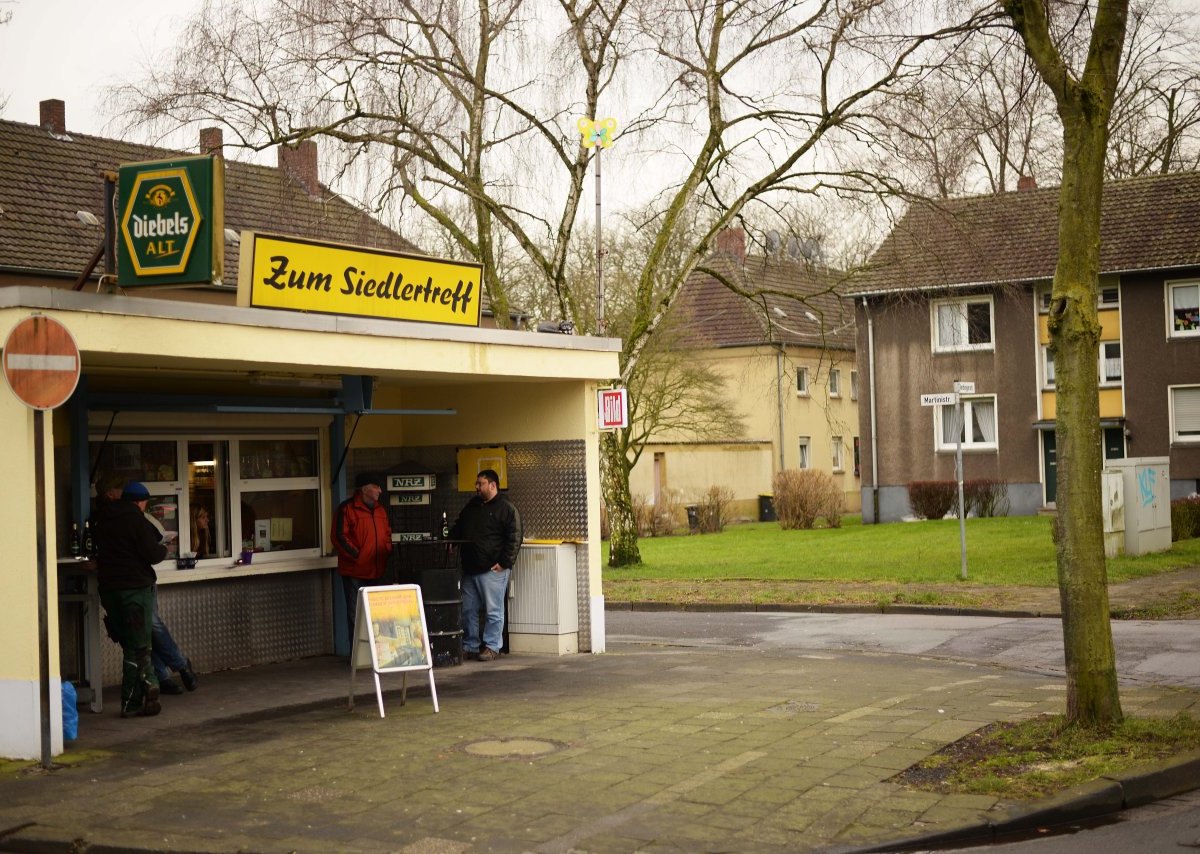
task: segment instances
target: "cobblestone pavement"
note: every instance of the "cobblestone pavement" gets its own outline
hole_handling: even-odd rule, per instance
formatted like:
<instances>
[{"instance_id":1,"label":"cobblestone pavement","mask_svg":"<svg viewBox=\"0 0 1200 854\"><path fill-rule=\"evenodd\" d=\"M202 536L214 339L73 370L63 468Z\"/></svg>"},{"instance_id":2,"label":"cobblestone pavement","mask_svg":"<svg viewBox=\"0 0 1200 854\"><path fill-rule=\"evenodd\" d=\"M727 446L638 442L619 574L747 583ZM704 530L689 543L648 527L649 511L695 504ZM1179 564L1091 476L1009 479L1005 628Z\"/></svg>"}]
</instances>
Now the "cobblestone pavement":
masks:
<instances>
[{"instance_id":1,"label":"cobblestone pavement","mask_svg":"<svg viewBox=\"0 0 1200 854\"><path fill-rule=\"evenodd\" d=\"M400 675L384 675L386 718L379 718L373 695L361 693L354 711L346 711L347 664L332 657L204 676L195 694L163 697L164 711L158 718L120 720L111 702L103 715L82 715L80 738L65 755L67 768L0 776L0 850L85 851L90 844L107 850L301 852L573 852L826 851L946 830L1002 814L1012 806L985 796L947 796L906 790L889 781L895 773L986 723L1064 709L1064 684L1059 677L911 655L762 648L669 648L613 642L605 656L515 656L434 671L442 711L434 713L423 674L409 677L408 704L400 706ZM1132 715L1200 714L1200 693L1176 688L1137 685L1122 692L1123 708Z\"/></svg>"}]
</instances>

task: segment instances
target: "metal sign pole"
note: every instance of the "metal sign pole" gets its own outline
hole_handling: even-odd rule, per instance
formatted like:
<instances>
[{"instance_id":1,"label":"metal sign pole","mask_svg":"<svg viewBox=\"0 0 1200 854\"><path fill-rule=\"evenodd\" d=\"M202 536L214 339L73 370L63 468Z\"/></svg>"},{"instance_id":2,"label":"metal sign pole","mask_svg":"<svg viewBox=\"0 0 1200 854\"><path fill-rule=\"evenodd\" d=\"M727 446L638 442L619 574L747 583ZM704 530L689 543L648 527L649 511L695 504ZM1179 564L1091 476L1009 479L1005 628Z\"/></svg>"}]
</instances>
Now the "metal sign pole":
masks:
<instances>
[{"instance_id":1,"label":"metal sign pole","mask_svg":"<svg viewBox=\"0 0 1200 854\"><path fill-rule=\"evenodd\" d=\"M41 744L41 766L48 770L52 767L51 756L51 731L49 657L48 581L47 575L46 546L45 480L44 473L45 456L44 441L44 411L35 408L34 416L35 508L35 530L38 603L38 650Z\"/></svg>"},{"instance_id":2,"label":"metal sign pole","mask_svg":"<svg viewBox=\"0 0 1200 854\"><path fill-rule=\"evenodd\" d=\"M603 281L602 275L603 257L601 226L601 157L602 147L598 146L596 150L595 169L596 226L596 289L597 311L597 335L603 335L605 331Z\"/></svg>"},{"instance_id":3,"label":"metal sign pole","mask_svg":"<svg viewBox=\"0 0 1200 854\"><path fill-rule=\"evenodd\" d=\"M957 419L959 427L957 434L956 463L958 499L958 513L960 540L961 578L965 581L968 577L965 527L964 482L962 447L963 436L966 429L962 399L961 394L956 394Z\"/></svg>"}]
</instances>

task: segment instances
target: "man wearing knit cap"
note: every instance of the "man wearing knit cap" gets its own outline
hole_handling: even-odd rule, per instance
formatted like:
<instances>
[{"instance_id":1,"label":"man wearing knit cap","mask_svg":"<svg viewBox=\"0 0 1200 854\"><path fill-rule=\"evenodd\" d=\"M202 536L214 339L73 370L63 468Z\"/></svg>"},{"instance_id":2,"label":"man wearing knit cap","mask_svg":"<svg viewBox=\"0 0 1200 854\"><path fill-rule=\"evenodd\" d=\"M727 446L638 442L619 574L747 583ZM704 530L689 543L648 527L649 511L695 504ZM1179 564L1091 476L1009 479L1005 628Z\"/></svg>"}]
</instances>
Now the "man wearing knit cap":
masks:
<instances>
[{"instance_id":1,"label":"man wearing knit cap","mask_svg":"<svg viewBox=\"0 0 1200 854\"><path fill-rule=\"evenodd\" d=\"M339 505L334 516L331 537L338 556L338 571L341 576L346 607L347 621L352 656L355 637L354 624L358 594L361 588L376 585L384 576L392 549L391 532L387 510L382 501L384 475L373 472L363 472L355 477L355 493Z\"/></svg>"},{"instance_id":2,"label":"man wearing knit cap","mask_svg":"<svg viewBox=\"0 0 1200 854\"><path fill-rule=\"evenodd\" d=\"M159 687L151 662L151 643L156 575L153 565L165 559L167 550L157 531L144 515L150 495L144 484L131 481L125 485L118 501L101 503L98 507L95 530L100 599L106 614L105 622L111 637L121 645L123 657L121 696L121 717L152 716L160 712Z\"/></svg>"}]
</instances>

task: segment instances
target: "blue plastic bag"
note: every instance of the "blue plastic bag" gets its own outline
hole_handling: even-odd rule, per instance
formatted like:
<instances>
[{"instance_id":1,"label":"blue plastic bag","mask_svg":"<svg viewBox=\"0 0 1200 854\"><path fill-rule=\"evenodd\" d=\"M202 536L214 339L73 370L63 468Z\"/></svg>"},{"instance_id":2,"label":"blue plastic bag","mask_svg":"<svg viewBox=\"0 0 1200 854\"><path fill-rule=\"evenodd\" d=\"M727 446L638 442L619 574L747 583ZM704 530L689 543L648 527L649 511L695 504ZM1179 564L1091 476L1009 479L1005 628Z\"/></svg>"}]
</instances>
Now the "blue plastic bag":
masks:
<instances>
[{"instance_id":1,"label":"blue plastic bag","mask_svg":"<svg viewBox=\"0 0 1200 854\"><path fill-rule=\"evenodd\" d=\"M77 739L79 718L77 706L77 692L72 682L64 680L62 684L62 711L63 733L64 741L72 741Z\"/></svg>"}]
</instances>

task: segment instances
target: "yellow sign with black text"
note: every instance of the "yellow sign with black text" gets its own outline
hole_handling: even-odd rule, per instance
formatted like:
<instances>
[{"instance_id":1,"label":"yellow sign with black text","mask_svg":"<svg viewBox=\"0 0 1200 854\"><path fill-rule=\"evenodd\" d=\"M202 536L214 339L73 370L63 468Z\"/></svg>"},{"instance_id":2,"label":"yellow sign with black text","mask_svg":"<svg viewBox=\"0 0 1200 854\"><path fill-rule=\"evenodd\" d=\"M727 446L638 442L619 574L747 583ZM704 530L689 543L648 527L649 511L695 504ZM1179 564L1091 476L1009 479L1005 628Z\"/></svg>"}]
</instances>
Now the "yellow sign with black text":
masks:
<instances>
[{"instance_id":1,"label":"yellow sign with black text","mask_svg":"<svg viewBox=\"0 0 1200 854\"><path fill-rule=\"evenodd\" d=\"M238 305L477 327L480 320L482 265L297 238L250 232L242 233Z\"/></svg>"}]
</instances>

